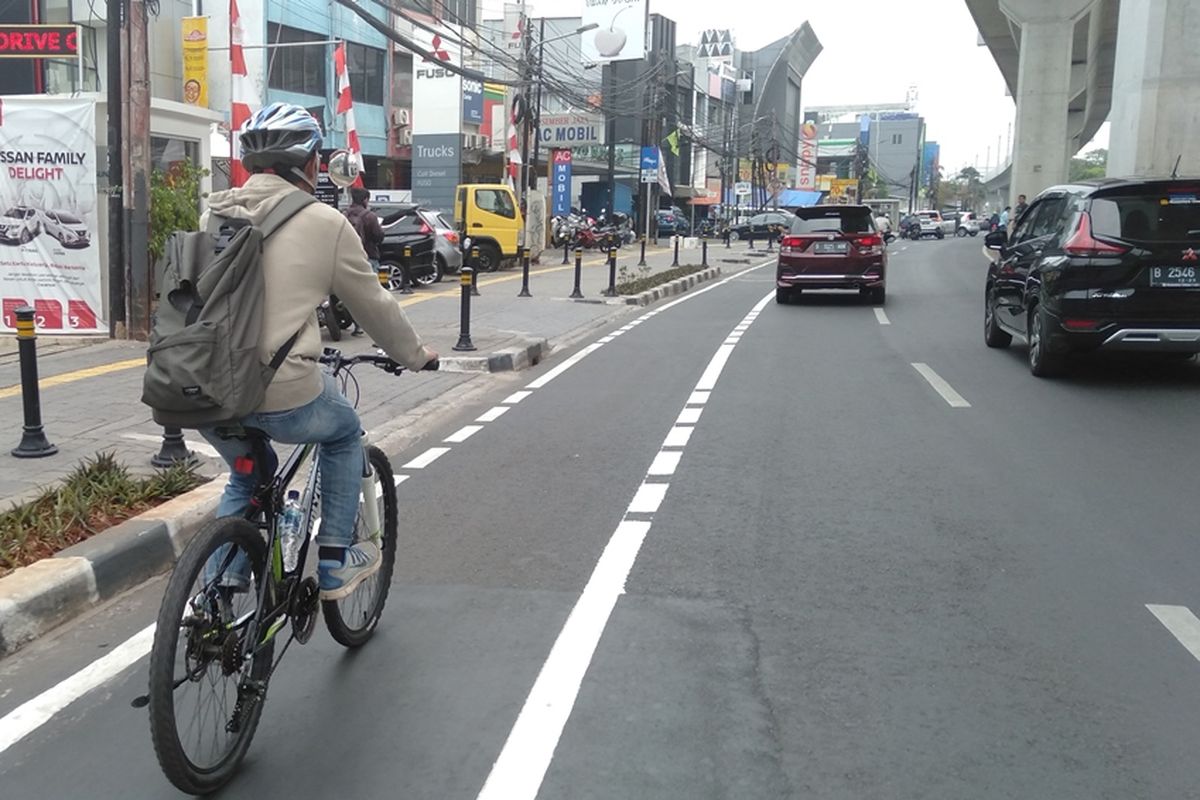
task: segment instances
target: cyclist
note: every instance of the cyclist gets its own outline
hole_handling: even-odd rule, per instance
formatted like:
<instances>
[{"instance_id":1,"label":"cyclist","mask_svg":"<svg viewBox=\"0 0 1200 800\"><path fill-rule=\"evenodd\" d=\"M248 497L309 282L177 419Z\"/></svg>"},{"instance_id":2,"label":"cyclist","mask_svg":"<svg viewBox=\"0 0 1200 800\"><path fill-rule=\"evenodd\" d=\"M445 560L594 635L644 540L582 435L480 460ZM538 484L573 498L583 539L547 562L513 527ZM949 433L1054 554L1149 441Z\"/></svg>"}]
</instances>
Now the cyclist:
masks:
<instances>
[{"instance_id":1,"label":"cyclist","mask_svg":"<svg viewBox=\"0 0 1200 800\"><path fill-rule=\"evenodd\" d=\"M374 541L353 542L363 464L360 421L353 407L317 361L323 349L315 310L325 297L335 293L350 309L354 317L392 358L413 370L436 366L437 354L423 345L395 298L379 283L353 225L335 209L320 202L305 207L264 244L261 260L265 289L260 356L264 365L297 330L301 332L270 385L260 410L240 422L282 443L320 445L322 521L317 539L319 584L323 600L342 599L380 567L381 553ZM209 214L258 222L290 191L316 192L322 137L317 121L301 106L276 102L255 113L240 131L242 163L251 174L244 186L210 195ZM200 432L231 466L231 475L217 510L218 516L244 515L258 480L255 475L238 474L233 462L250 453L244 440L220 437L214 428ZM235 590L249 585L245 559L231 564L221 582Z\"/></svg>"}]
</instances>

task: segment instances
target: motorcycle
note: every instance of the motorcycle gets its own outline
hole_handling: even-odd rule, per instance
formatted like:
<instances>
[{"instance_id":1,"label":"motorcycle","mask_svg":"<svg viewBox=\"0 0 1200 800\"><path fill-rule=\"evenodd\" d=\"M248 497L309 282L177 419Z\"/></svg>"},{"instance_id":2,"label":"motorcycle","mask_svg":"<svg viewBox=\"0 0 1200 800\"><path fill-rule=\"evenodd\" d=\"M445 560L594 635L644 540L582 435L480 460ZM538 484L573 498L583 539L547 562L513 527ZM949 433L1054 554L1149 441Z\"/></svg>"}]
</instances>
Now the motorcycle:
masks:
<instances>
[{"instance_id":1,"label":"motorcycle","mask_svg":"<svg viewBox=\"0 0 1200 800\"><path fill-rule=\"evenodd\" d=\"M348 308L334 295L329 295L317 309L319 325L324 327L329 331L330 339L336 342L340 341L344 330L353 329L356 336L360 332L357 324Z\"/></svg>"}]
</instances>

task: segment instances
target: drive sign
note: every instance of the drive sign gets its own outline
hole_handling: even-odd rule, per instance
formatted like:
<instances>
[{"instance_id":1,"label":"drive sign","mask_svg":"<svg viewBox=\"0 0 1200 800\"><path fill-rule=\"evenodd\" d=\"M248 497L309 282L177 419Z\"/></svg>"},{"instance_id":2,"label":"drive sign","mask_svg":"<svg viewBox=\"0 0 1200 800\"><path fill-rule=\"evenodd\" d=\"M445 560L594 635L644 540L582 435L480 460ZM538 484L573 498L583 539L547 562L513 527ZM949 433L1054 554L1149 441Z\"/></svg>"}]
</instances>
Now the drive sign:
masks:
<instances>
[{"instance_id":1,"label":"drive sign","mask_svg":"<svg viewBox=\"0 0 1200 800\"><path fill-rule=\"evenodd\" d=\"M552 214L556 216L562 216L570 213L572 190L572 151L564 149L552 150L551 169L552 197Z\"/></svg>"}]
</instances>

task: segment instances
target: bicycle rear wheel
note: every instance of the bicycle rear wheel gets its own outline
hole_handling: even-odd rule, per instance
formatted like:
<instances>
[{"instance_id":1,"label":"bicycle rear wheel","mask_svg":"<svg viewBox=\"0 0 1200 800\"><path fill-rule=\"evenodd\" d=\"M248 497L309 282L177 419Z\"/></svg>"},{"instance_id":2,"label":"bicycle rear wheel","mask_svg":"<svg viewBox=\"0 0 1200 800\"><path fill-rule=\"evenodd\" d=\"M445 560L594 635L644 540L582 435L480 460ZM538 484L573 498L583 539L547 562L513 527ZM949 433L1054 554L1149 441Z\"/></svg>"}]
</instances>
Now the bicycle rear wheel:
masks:
<instances>
[{"instance_id":1,"label":"bicycle rear wheel","mask_svg":"<svg viewBox=\"0 0 1200 800\"><path fill-rule=\"evenodd\" d=\"M374 535L381 550L383 561L379 570L360 584L349 596L338 600L322 602L322 608L327 627L334 640L347 647L359 647L370 639L380 618L388 595L395 562L397 543L397 497L392 468L386 455L376 447L367 447L368 458L376 479L376 494L382 530ZM365 529L360 499L360 510L356 521L355 540L360 541L370 537L372 533Z\"/></svg>"},{"instance_id":2,"label":"bicycle rear wheel","mask_svg":"<svg viewBox=\"0 0 1200 800\"><path fill-rule=\"evenodd\" d=\"M266 546L257 526L241 518L224 518L208 523L187 547L170 577L159 612L149 665L149 708L152 740L161 768L172 784L185 793L200 795L215 791L231 779L249 746L261 715L272 662L273 643L269 643L252 658L243 658L245 638L258 609L260 581L265 579ZM250 585L240 590L231 586L234 563L243 558L249 563ZM248 692L247 680L258 688ZM204 569L211 557L214 567Z\"/></svg>"}]
</instances>

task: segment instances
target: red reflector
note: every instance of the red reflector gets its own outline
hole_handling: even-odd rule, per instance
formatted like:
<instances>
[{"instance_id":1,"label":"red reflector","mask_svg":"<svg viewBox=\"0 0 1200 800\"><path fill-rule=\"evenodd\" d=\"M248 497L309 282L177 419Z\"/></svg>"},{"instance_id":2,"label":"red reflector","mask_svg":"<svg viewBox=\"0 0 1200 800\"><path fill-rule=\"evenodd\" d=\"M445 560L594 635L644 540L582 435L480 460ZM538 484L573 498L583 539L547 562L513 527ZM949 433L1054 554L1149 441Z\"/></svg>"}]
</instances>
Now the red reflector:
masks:
<instances>
[{"instance_id":1,"label":"red reflector","mask_svg":"<svg viewBox=\"0 0 1200 800\"><path fill-rule=\"evenodd\" d=\"M253 459L246 456L236 457L234 464L234 470L237 474L244 475L248 475L253 474L255 467Z\"/></svg>"},{"instance_id":2,"label":"red reflector","mask_svg":"<svg viewBox=\"0 0 1200 800\"><path fill-rule=\"evenodd\" d=\"M1071 256L1082 257L1098 257L1123 255L1128 252L1129 248L1096 239L1092 233L1091 219L1089 212L1082 212L1075 232L1063 247L1065 253Z\"/></svg>"},{"instance_id":3,"label":"red reflector","mask_svg":"<svg viewBox=\"0 0 1200 800\"><path fill-rule=\"evenodd\" d=\"M433 233L433 228L427 224L423 222L420 229L420 233L424 234L428 234Z\"/></svg>"},{"instance_id":4,"label":"red reflector","mask_svg":"<svg viewBox=\"0 0 1200 800\"><path fill-rule=\"evenodd\" d=\"M1099 324L1097 320L1081 319L1073 319L1069 318L1063 320L1063 326L1069 330L1095 330Z\"/></svg>"}]
</instances>

